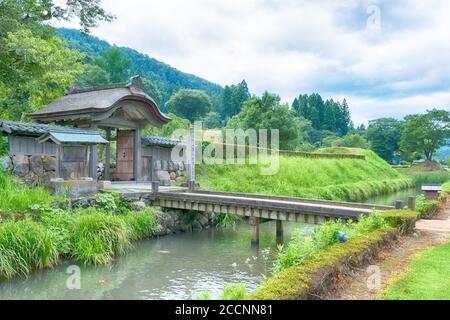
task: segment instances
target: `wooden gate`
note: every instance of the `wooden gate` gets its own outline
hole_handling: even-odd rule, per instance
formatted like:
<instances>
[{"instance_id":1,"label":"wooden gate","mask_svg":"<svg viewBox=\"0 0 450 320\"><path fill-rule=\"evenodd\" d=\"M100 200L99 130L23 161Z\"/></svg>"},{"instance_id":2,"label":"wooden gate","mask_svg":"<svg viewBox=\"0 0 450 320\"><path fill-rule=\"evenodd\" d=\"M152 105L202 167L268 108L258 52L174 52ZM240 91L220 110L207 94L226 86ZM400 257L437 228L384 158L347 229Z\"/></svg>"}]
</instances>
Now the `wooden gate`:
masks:
<instances>
[{"instance_id":1,"label":"wooden gate","mask_svg":"<svg viewBox=\"0 0 450 320\"><path fill-rule=\"evenodd\" d=\"M134 168L134 140L135 142L134 135L135 131L131 130L118 130L117 137L117 144L116 171L115 176L117 180L124 181L130 181L135 179Z\"/></svg>"}]
</instances>

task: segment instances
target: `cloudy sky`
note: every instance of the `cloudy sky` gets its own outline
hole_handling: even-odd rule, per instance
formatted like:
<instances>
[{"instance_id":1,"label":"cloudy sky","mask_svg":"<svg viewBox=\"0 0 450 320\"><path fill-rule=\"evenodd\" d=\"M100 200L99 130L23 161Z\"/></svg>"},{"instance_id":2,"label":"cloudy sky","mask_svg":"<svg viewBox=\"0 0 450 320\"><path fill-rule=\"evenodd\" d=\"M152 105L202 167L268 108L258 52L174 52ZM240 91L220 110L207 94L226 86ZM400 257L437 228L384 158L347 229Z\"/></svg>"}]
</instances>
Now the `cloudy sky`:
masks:
<instances>
[{"instance_id":1,"label":"cloudy sky","mask_svg":"<svg viewBox=\"0 0 450 320\"><path fill-rule=\"evenodd\" d=\"M246 80L252 93L259 94L266 90L279 94L285 102L292 102L293 98L301 93L319 92L324 98L348 99L354 122L358 124L382 116L401 117L406 114L420 112L433 107L450 109L450 0L344 1L257 0L102 0L103 6L118 17L114 22L102 24L91 33L116 45L130 47L182 70L223 85Z\"/></svg>"}]
</instances>

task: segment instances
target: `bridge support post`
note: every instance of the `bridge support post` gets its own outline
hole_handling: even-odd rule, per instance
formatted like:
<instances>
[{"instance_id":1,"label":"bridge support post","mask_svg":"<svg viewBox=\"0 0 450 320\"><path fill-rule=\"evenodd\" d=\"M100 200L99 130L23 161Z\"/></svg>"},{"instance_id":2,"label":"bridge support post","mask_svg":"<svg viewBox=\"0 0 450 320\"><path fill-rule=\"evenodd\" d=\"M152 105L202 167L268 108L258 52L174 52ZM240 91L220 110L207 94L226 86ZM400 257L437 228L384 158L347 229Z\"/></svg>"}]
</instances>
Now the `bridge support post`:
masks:
<instances>
[{"instance_id":1,"label":"bridge support post","mask_svg":"<svg viewBox=\"0 0 450 320\"><path fill-rule=\"evenodd\" d=\"M281 220L276 220L276 242L277 246L280 245L281 245L284 243L283 234L283 221Z\"/></svg>"},{"instance_id":2,"label":"bridge support post","mask_svg":"<svg viewBox=\"0 0 450 320\"><path fill-rule=\"evenodd\" d=\"M415 211L416 205L416 197L414 196L409 196L408 199L408 208L413 211Z\"/></svg>"},{"instance_id":3,"label":"bridge support post","mask_svg":"<svg viewBox=\"0 0 450 320\"><path fill-rule=\"evenodd\" d=\"M250 217L250 219L249 220L252 227L252 235L251 242L252 246L258 246L259 244L259 230L260 218L256 217Z\"/></svg>"},{"instance_id":4,"label":"bridge support post","mask_svg":"<svg viewBox=\"0 0 450 320\"><path fill-rule=\"evenodd\" d=\"M152 181L151 185L152 189L153 196L154 195L156 196L158 194L159 190L159 181Z\"/></svg>"}]
</instances>

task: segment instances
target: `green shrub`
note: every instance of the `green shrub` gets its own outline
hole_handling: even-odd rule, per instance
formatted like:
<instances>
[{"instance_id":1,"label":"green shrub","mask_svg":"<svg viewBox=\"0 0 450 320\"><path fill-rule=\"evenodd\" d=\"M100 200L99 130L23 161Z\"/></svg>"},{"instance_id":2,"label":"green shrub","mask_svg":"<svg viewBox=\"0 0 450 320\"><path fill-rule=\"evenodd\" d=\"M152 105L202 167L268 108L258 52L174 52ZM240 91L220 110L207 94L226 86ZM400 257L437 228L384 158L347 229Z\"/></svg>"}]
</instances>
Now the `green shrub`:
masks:
<instances>
[{"instance_id":1,"label":"green shrub","mask_svg":"<svg viewBox=\"0 0 450 320\"><path fill-rule=\"evenodd\" d=\"M16 275L25 276L34 269L41 269L47 267L51 267L58 263L58 254L54 239L50 231L39 223L35 222L28 218L17 222L7 221L0 223L0 277L11 278Z\"/></svg>"},{"instance_id":2,"label":"green shrub","mask_svg":"<svg viewBox=\"0 0 450 320\"><path fill-rule=\"evenodd\" d=\"M99 206L104 210L108 212L113 212L117 210L117 206L114 195L109 193L97 193L96 196L96 201Z\"/></svg>"},{"instance_id":3,"label":"green shrub","mask_svg":"<svg viewBox=\"0 0 450 320\"><path fill-rule=\"evenodd\" d=\"M341 242L336 235L340 230L350 239L358 235L369 233L376 230L388 228L388 223L384 220L380 214L374 211L367 217L361 216L357 223L347 223L328 221L314 229L312 235L308 236L297 232L289 243L281 250L274 265L274 274L295 265L304 263L319 253Z\"/></svg>"},{"instance_id":4,"label":"green shrub","mask_svg":"<svg viewBox=\"0 0 450 320\"><path fill-rule=\"evenodd\" d=\"M110 263L116 254L123 254L131 247L129 230L126 224L122 218L118 216L110 215L99 212L94 212L90 214L82 214L76 217L70 227L72 247L72 252L73 256L87 264L92 264L96 265Z\"/></svg>"},{"instance_id":5,"label":"green shrub","mask_svg":"<svg viewBox=\"0 0 450 320\"><path fill-rule=\"evenodd\" d=\"M122 216L128 228L130 236L132 240L139 240L153 236L155 236L157 232L157 222L154 214L155 210L152 208L146 207L143 211L130 212Z\"/></svg>"},{"instance_id":6,"label":"green shrub","mask_svg":"<svg viewBox=\"0 0 450 320\"><path fill-rule=\"evenodd\" d=\"M440 200L426 200L424 196L422 195L421 195L416 198L416 208L418 212L420 212L422 218L429 219L434 217L439 211L441 207L442 203Z\"/></svg>"},{"instance_id":7,"label":"green shrub","mask_svg":"<svg viewBox=\"0 0 450 320\"><path fill-rule=\"evenodd\" d=\"M380 214L389 226L397 229L400 234L405 234L412 233L414 230L416 221L419 219L420 213L415 211L407 210L389 210L385 211L382 211Z\"/></svg>"}]
</instances>

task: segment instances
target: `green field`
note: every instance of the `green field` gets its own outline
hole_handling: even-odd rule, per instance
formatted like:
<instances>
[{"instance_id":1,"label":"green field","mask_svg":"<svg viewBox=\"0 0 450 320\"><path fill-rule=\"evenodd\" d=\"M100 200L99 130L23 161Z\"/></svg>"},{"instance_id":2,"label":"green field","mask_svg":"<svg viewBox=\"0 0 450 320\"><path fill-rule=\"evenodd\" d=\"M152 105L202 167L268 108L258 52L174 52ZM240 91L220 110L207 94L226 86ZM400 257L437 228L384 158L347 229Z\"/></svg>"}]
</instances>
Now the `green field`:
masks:
<instances>
[{"instance_id":1,"label":"green field","mask_svg":"<svg viewBox=\"0 0 450 320\"><path fill-rule=\"evenodd\" d=\"M413 260L406 274L392 285L387 291L384 296L385 299L396 300L446 300L450 299L450 242L433 248L420 255Z\"/></svg>"},{"instance_id":2,"label":"green field","mask_svg":"<svg viewBox=\"0 0 450 320\"><path fill-rule=\"evenodd\" d=\"M358 201L377 195L395 191L412 186L412 181L394 169L387 163L370 150L350 149L351 153L358 153L366 155L366 160L355 159L323 158L313 158L286 156L280 156L279 169L275 175L260 175L261 165L236 165L197 165L197 179L202 189L290 196L336 200Z\"/></svg>"}]
</instances>

